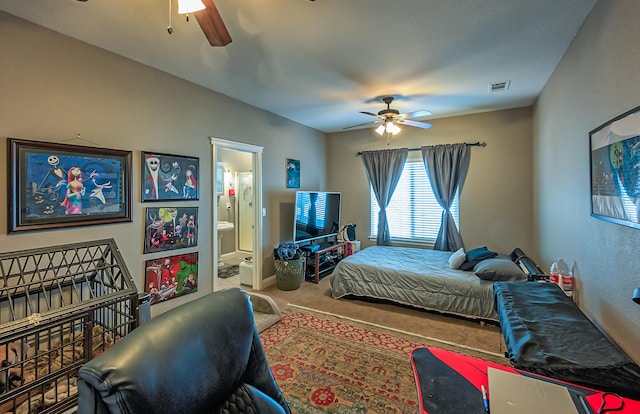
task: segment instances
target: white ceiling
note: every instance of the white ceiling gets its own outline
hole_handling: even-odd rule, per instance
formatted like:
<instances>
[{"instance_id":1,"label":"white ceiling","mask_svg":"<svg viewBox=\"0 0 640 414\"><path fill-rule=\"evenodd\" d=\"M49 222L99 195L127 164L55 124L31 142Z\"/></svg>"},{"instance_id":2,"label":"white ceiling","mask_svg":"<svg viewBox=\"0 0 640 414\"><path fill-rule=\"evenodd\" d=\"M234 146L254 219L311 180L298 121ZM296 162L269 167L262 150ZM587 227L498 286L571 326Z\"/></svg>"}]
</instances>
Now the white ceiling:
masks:
<instances>
[{"instance_id":1,"label":"white ceiling","mask_svg":"<svg viewBox=\"0 0 640 414\"><path fill-rule=\"evenodd\" d=\"M0 9L38 24L188 80L238 100L324 132L342 131L344 127L376 120L358 111L377 112L385 107L379 97L386 95L397 96L392 106L403 113L426 109L433 114L421 120L532 105L596 1L590 0L216 0L216 4L233 39L232 43L222 49L209 46L194 17L187 23L177 12L177 0L173 0L171 12L173 35L167 33L171 0L0 0ZM509 91L488 93L488 84L511 80Z\"/></svg>"}]
</instances>

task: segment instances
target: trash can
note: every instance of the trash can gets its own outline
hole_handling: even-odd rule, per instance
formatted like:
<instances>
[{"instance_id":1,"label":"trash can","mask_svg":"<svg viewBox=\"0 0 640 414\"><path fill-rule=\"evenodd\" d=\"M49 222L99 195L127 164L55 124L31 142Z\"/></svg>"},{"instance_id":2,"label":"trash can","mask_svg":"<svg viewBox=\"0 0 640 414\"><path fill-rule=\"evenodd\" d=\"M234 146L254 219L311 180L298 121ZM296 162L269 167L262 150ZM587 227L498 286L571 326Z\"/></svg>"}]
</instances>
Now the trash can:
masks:
<instances>
[{"instance_id":1,"label":"trash can","mask_svg":"<svg viewBox=\"0 0 640 414\"><path fill-rule=\"evenodd\" d=\"M299 259L287 260L275 260L275 272L277 287L281 290L294 290L299 288L301 283L304 278L304 257L300 257Z\"/></svg>"},{"instance_id":2,"label":"trash can","mask_svg":"<svg viewBox=\"0 0 640 414\"><path fill-rule=\"evenodd\" d=\"M239 264L239 274L240 284L249 286L253 286L253 268L252 257L245 257L244 261Z\"/></svg>"},{"instance_id":3,"label":"trash can","mask_svg":"<svg viewBox=\"0 0 640 414\"><path fill-rule=\"evenodd\" d=\"M151 320L150 309L150 302L151 294L147 292L138 292L138 310L139 326Z\"/></svg>"}]
</instances>

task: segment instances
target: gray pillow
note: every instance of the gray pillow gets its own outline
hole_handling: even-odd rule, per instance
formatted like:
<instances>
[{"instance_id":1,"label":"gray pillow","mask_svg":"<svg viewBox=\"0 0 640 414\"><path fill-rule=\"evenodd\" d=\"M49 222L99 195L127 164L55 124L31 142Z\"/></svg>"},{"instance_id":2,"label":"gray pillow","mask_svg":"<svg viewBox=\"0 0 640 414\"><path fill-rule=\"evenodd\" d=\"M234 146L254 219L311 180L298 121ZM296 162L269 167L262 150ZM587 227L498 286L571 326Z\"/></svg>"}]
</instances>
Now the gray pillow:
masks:
<instances>
[{"instance_id":1,"label":"gray pillow","mask_svg":"<svg viewBox=\"0 0 640 414\"><path fill-rule=\"evenodd\" d=\"M494 258L489 258L481 261L474 266L474 273L480 278L484 280L497 281L523 281L527 280L525 273L520 268L520 267L509 259L500 257L496 257Z\"/></svg>"}]
</instances>

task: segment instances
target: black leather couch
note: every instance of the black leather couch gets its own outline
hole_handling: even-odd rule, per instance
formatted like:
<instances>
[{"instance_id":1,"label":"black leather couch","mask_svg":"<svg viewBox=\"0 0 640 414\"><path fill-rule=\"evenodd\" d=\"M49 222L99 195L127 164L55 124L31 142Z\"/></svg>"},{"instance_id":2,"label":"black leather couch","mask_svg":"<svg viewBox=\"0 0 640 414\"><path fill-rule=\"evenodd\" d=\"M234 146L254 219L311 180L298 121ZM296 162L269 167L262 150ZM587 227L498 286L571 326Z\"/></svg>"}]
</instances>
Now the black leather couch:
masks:
<instances>
[{"instance_id":1,"label":"black leather couch","mask_svg":"<svg viewBox=\"0 0 640 414\"><path fill-rule=\"evenodd\" d=\"M272 374L253 321L253 313L248 295L236 288L213 293L170 310L142 325L102 354L81 367L79 371L79 413L283 413L290 414L290 410Z\"/></svg>"}]
</instances>

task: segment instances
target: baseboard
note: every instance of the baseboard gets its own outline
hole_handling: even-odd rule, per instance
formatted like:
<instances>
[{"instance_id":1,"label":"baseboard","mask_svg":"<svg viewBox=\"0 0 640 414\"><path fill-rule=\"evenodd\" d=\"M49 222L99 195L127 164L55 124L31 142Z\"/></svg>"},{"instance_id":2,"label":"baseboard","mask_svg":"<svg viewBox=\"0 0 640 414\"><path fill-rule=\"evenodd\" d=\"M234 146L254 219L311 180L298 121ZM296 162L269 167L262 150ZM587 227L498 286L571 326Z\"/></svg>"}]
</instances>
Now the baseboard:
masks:
<instances>
[{"instance_id":1,"label":"baseboard","mask_svg":"<svg viewBox=\"0 0 640 414\"><path fill-rule=\"evenodd\" d=\"M277 281L276 280L275 274L265 279L263 279L263 283L262 285L263 289L271 286L276 285Z\"/></svg>"}]
</instances>

